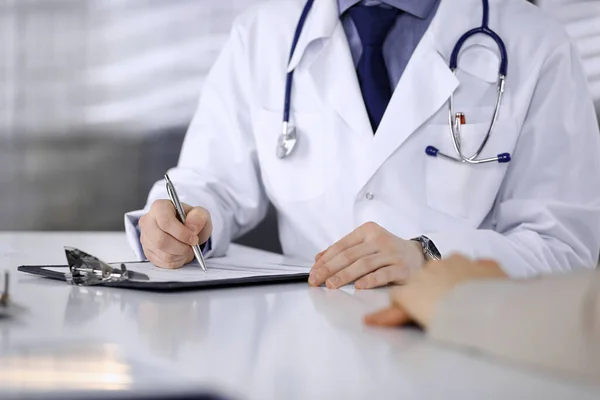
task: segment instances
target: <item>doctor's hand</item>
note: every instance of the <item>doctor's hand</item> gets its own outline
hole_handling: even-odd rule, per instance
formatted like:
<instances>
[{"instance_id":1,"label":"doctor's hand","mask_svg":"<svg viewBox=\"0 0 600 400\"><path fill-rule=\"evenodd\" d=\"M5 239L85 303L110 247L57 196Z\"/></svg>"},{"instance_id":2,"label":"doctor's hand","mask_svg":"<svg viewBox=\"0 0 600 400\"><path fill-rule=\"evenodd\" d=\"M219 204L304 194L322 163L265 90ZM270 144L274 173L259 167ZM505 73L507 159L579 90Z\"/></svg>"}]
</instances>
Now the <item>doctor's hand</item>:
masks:
<instances>
[{"instance_id":1,"label":"doctor's hand","mask_svg":"<svg viewBox=\"0 0 600 400\"><path fill-rule=\"evenodd\" d=\"M420 243L399 238L375 223L370 222L363 225L318 255L309 277L309 285L318 286L326 283L328 288L335 289L355 281L355 287L359 289L366 289L384 286L388 284L402 284L414 271L422 266L425 261L422 248Z\"/></svg>"},{"instance_id":2,"label":"doctor's hand","mask_svg":"<svg viewBox=\"0 0 600 400\"><path fill-rule=\"evenodd\" d=\"M193 207L183 204L186 215L186 224L182 224L177 217L173 204L168 200L157 200L153 204L149 212L139 220L140 233L140 241L145 254L149 261L160 268L175 269L179 268L195 259L191 246L206 243L212 234L212 226L210 214L207 210L201 207Z\"/></svg>"},{"instance_id":3,"label":"doctor's hand","mask_svg":"<svg viewBox=\"0 0 600 400\"><path fill-rule=\"evenodd\" d=\"M508 279L507 275L496 262L488 260L482 260L474 262L461 256L453 256L446 260L428 263L410 279L406 285L394 289L391 293L391 306L388 308L366 317L365 321L368 325L381 326L397 326L406 324L410 322L415 322L425 329L429 327L439 303L456 287L465 282L478 279Z\"/></svg>"}]
</instances>

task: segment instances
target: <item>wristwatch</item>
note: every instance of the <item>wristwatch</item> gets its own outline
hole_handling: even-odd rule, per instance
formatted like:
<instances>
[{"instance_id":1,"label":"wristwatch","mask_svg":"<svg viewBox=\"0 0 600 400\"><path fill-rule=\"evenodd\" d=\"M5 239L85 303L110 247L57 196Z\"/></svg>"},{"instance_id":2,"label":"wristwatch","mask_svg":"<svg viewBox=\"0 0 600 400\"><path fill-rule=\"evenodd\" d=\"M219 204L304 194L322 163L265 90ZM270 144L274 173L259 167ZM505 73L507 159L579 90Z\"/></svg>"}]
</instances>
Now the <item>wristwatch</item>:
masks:
<instances>
[{"instance_id":1,"label":"wristwatch","mask_svg":"<svg viewBox=\"0 0 600 400\"><path fill-rule=\"evenodd\" d=\"M420 243L422 248L424 257L425 257L426 261L439 261L442 259L441 254L435 245L432 240L425 236L421 236L410 240Z\"/></svg>"}]
</instances>

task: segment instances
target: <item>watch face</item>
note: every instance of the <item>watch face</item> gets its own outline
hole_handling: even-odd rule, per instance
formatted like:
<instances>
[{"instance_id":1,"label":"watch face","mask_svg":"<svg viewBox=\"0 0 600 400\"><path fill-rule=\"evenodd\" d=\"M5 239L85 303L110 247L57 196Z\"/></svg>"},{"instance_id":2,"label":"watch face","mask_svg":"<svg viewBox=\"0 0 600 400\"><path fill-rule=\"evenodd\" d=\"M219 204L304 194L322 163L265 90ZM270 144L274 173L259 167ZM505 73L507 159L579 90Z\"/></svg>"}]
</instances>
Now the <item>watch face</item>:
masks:
<instances>
[{"instance_id":1,"label":"watch face","mask_svg":"<svg viewBox=\"0 0 600 400\"><path fill-rule=\"evenodd\" d=\"M422 243L427 257L433 260L439 260L441 259L441 255L439 251L433 242L433 241L426 237L423 237L423 241Z\"/></svg>"},{"instance_id":2,"label":"watch face","mask_svg":"<svg viewBox=\"0 0 600 400\"><path fill-rule=\"evenodd\" d=\"M422 236L417 238L411 239L411 240L419 242L421 244L425 258L428 260L441 260L441 255L439 251L435 245L432 240L425 236Z\"/></svg>"}]
</instances>

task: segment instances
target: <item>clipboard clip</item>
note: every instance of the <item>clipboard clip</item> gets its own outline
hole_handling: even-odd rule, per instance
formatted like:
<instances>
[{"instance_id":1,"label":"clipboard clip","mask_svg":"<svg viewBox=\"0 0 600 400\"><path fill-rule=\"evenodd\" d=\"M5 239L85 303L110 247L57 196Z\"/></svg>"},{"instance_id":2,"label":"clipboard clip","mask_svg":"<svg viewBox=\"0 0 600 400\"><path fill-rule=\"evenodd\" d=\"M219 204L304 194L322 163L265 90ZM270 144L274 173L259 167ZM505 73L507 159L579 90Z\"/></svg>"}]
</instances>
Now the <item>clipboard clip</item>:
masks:
<instances>
[{"instance_id":1,"label":"clipboard clip","mask_svg":"<svg viewBox=\"0 0 600 400\"><path fill-rule=\"evenodd\" d=\"M150 280L146 275L132 271L127 270L125 264L121 264L119 268L113 267L97 258L78 249L70 247L65 247L65 251L69 267L69 271L66 275L66 279L68 284L76 286L92 286L123 282L130 280Z\"/></svg>"}]
</instances>

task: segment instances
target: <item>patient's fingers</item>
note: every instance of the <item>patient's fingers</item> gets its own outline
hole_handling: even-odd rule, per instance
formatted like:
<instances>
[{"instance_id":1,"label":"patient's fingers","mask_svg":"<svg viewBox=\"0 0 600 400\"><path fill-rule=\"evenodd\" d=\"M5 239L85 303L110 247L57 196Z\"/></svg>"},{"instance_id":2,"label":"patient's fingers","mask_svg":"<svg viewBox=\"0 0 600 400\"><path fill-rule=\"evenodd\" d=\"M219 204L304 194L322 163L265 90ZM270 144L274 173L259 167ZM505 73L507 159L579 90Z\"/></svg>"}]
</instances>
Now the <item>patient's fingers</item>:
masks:
<instances>
[{"instance_id":1,"label":"patient's fingers","mask_svg":"<svg viewBox=\"0 0 600 400\"><path fill-rule=\"evenodd\" d=\"M410 318L407 313L399 308L391 307L390 308L384 309L372 314L368 315L364 318L364 321L367 325L372 326L390 327L399 326L406 324L410 322Z\"/></svg>"}]
</instances>

